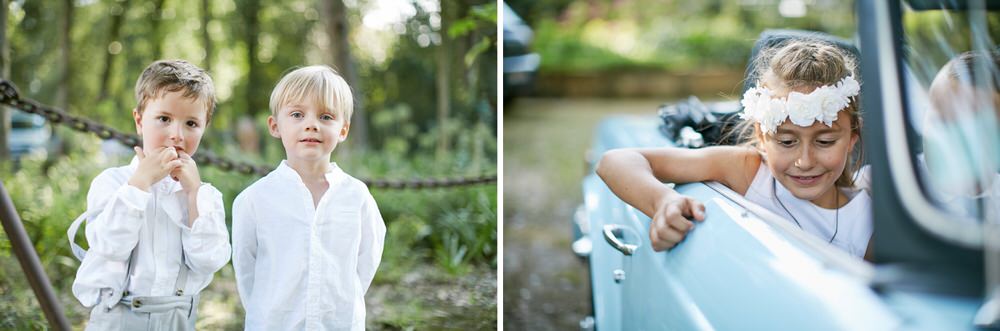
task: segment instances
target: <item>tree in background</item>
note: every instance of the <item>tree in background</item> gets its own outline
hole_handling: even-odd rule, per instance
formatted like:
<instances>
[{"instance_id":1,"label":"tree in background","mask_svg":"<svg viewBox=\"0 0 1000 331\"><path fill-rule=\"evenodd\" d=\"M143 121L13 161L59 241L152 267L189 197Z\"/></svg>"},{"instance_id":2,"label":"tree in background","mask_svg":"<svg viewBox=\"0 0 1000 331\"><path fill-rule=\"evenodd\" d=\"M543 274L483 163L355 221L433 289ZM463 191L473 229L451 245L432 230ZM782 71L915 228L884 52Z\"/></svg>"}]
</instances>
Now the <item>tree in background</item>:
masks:
<instances>
[{"instance_id":1,"label":"tree in background","mask_svg":"<svg viewBox=\"0 0 1000 331\"><path fill-rule=\"evenodd\" d=\"M327 62L338 68L355 88L358 102L352 126L352 147L380 149L393 137L405 137L404 154L423 149L446 154L459 142L450 138L480 122L488 126L495 136L496 3L482 0L408 1L277 0L237 0L233 2L212 2L207 0L101 1L62 1L52 2L20 1L3 6L8 11L12 72L8 77L19 87L24 96L77 113L127 132L134 131L127 111L134 107L131 84L146 65L159 58L183 58L211 70L218 92L219 106L209 134L218 139L205 139L210 150L216 142L233 142L240 117L262 130L269 93L280 76L292 67ZM368 120L384 111L392 124L375 125ZM270 139L261 138L263 146L276 143Z\"/></svg>"}]
</instances>

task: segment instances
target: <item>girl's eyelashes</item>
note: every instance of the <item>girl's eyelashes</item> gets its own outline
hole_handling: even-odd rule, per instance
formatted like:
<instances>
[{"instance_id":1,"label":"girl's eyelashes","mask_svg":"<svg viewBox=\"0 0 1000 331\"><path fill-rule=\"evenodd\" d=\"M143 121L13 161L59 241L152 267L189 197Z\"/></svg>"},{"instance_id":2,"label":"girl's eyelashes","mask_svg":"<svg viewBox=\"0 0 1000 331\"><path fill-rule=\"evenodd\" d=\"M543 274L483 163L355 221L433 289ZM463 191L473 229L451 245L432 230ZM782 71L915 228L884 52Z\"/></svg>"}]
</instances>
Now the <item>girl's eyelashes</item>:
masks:
<instances>
[{"instance_id":1,"label":"girl's eyelashes","mask_svg":"<svg viewBox=\"0 0 1000 331\"><path fill-rule=\"evenodd\" d=\"M795 140L777 140L778 144L784 147L790 147L794 145L797 141Z\"/></svg>"},{"instance_id":2,"label":"girl's eyelashes","mask_svg":"<svg viewBox=\"0 0 1000 331\"><path fill-rule=\"evenodd\" d=\"M186 123L189 127L194 128L199 127L198 122L191 120L190 120Z\"/></svg>"},{"instance_id":3,"label":"girl's eyelashes","mask_svg":"<svg viewBox=\"0 0 1000 331\"><path fill-rule=\"evenodd\" d=\"M835 144L836 142L836 140L817 140L817 144L818 144L821 146L831 146Z\"/></svg>"}]
</instances>

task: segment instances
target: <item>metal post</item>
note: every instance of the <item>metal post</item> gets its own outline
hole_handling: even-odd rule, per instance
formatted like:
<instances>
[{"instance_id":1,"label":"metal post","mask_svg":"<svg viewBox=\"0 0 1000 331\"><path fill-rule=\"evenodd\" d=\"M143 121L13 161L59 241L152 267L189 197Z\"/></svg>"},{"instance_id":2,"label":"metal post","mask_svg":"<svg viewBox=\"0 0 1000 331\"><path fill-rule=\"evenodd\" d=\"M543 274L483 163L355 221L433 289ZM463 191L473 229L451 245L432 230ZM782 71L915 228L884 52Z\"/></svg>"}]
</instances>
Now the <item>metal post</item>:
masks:
<instances>
[{"instance_id":1,"label":"metal post","mask_svg":"<svg viewBox=\"0 0 1000 331\"><path fill-rule=\"evenodd\" d=\"M12 201L2 182L0 182L0 220L22 269L25 273L30 284L49 323L53 330L71 330L69 323L59 302L56 298L55 293L43 268L39 258L15 209Z\"/></svg>"}]
</instances>

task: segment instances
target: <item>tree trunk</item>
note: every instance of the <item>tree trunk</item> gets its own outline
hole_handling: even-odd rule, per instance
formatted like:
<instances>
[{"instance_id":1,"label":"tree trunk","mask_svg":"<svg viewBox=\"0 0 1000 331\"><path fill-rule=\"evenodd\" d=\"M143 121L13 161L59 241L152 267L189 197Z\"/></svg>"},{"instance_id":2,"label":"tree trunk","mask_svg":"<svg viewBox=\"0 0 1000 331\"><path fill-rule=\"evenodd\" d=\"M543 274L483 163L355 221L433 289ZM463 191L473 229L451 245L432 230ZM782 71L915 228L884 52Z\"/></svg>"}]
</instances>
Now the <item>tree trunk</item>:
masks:
<instances>
[{"instance_id":1,"label":"tree trunk","mask_svg":"<svg viewBox=\"0 0 1000 331\"><path fill-rule=\"evenodd\" d=\"M67 111L69 110L69 101L71 97L71 78L71 50L72 38L71 34L73 21L74 7L74 0L63 0L64 9L60 29L60 46L61 50L60 59L60 78L57 89L56 96L56 105L60 108Z\"/></svg>"},{"instance_id":2,"label":"tree trunk","mask_svg":"<svg viewBox=\"0 0 1000 331\"><path fill-rule=\"evenodd\" d=\"M123 0L119 6L120 10L111 10L112 18L110 37L107 46L110 46L114 42L118 41L123 23L128 9L129 0ZM101 81L101 85L98 96L98 103L102 102L108 97L109 93L111 74L113 70L114 61L116 57L116 54L112 54L108 49L106 54Z\"/></svg>"},{"instance_id":3,"label":"tree trunk","mask_svg":"<svg viewBox=\"0 0 1000 331\"><path fill-rule=\"evenodd\" d=\"M259 73L260 67L257 59L259 26L258 14L260 9L260 0L246 0L243 9L243 17L245 25L244 29L244 40L247 45L248 73L247 81L246 98L248 115L252 117L261 111L262 103L258 102L259 97L262 93L259 87Z\"/></svg>"},{"instance_id":4,"label":"tree trunk","mask_svg":"<svg viewBox=\"0 0 1000 331\"><path fill-rule=\"evenodd\" d=\"M205 52L205 56L202 65L207 72L211 72L213 54L212 41L209 32L209 25L212 19L210 7L210 0L201 0L201 7L202 33L203 47Z\"/></svg>"},{"instance_id":5,"label":"tree trunk","mask_svg":"<svg viewBox=\"0 0 1000 331\"><path fill-rule=\"evenodd\" d=\"M156 0L154 3L154 11L152 17L152 30L153 60L159 60L162 56L162 49L164 34L162 30L163 14L163 9L165 5L165 0Z\"/></svg>"},{"instance_id":6,"label":"tree trunk","mask_svg":"<svg viewBox=\"0 0 1000 331\"><path fill-rule=\"evenodd\" d=\"M4 79L10 79L10 55L8 49L8 41L6 36L8 11L8 0L0 0L0 72ZM0 106L0 161L9 160L9 143L7 137L11 127L9 111L6 106Z\"/></svg>"},{"instance_id":7,"label":"tree trunk","mask_svg":"<svg viewBox=\"0 0 1000 331\"><path fill-rule=\"evenodd\" d=\"M455 8L453 2L443 0L441 3L441 24L439 32L441 37L441 44L437 47L436 58L436 88L438 132L439 136L436 153L439 158L447 154L450 146L450 134L447 129L447 121L450 111L451 95L450 91L451 65L451 55L450 50L453 40L449 35L448 31L455 16L453 15Z\"/></svg>"},{"instance_id":8,"label":"tree trunk","mask_svg":"<svg viewBox=\"0 0 1000 331\"><path fill-rule=\"evenodd\" d=\"M321 5L322 17L326 17L326 30L329 40L334 66L351 87L353 91L355 109L351 118L351 144L359 148L365 148L368 144L368 131L367 118L364 106L364 96L361 89L359 76L351 54L349 36L349 26L347 18L347 8L342 0L322 0Z\"/></svg>"}]
</instances>

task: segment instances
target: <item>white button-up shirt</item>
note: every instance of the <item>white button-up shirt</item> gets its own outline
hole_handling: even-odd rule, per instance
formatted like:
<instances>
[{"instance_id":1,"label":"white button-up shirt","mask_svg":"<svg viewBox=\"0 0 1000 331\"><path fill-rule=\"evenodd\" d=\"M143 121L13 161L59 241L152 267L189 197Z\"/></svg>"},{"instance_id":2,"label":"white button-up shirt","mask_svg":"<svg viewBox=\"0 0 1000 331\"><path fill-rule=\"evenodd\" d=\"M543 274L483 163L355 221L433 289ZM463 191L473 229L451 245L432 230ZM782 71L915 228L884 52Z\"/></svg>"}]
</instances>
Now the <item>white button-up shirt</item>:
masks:
<instances>
[{"instance_id":1,"label":"white button-up shirt","mask_svg":"<svg viewBox=\"0 0 1000 331\"><path fill-rule=\"evenodd\" d=\"M363 183L343 172L334 162L330 171L324 175L330 186L315 206L310 192L299 175L283 161L278 168L240 193L233 204L233 261L240 298L246 311L246 330L363 330L365 326L365 309L364 296L380 262L385 232L385 226L374 199Z\"/></svg>"},{"instance_id":2,"label":"white button-up shirt","mask_svg":"<svg viewBox=\"0 0 1000 331\"><path fill-rule=\"evenodd\" d=\"M133 271L127 289L134 296L175 296L175 284L182 262L182 251L189 269L184 295L196 295L211 282L214 273L229 261L231 249L226 225L222 194L210 184L202 183L198 191L196 202L199 216L190 228L188 224L187 197L180 184L168 176L151 186L148 193L126 183L139 165L136 157L128 166L106 169L92 181L87 200L87 210L92 216L87 220L86 239L90 247L78 270L72 289L74 295L84 306L91 307L99 302L102 289L111 290L111 298L101 305L114 306L121 298L125 284L129 258L134 250Z\"/></svg>"}]
</instances>

